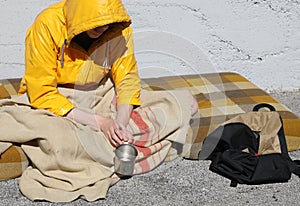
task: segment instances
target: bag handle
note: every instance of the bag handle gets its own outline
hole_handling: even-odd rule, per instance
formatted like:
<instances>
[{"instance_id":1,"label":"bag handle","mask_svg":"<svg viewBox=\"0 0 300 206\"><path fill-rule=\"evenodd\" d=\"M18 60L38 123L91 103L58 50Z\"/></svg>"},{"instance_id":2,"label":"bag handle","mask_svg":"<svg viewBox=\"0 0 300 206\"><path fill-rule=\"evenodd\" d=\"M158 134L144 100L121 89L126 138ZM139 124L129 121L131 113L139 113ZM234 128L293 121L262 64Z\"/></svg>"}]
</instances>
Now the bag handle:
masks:
<instances>
[{"instance_id":1,"label":"bag handle","mask_svg":"<svg viewBox=\"0 0 300 206\"><path fill-rule=\"evenodd\" d=\"M267 103L262 103L255 105L252 111L256 111L260 110L260 109L265 107L269 109L271 111L276 111L275 107L274 107L271 105Z\"/></svg>"}]
</instances>

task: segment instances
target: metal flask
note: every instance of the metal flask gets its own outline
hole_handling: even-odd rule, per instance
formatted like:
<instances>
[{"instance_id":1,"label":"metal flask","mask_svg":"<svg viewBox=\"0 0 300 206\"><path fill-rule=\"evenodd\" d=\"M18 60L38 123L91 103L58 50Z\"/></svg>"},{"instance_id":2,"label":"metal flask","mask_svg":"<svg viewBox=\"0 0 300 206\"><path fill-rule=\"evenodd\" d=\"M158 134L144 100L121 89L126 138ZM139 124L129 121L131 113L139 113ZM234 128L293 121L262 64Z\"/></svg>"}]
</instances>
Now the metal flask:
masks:
<instances>
[{"instance_id":1,"label":"metal flask","mask_svg":"<svg viewBox=\"0 0 300 206\"><path fill-rule=\"evenodd\" d=\"M138 154L138 152L134 145L128 143L124 143L120 145L115 149L114 165L115 163L115 172L118 174L125 176L132 176L134 171L135 160Z\"/></svg>"}]
</instances>

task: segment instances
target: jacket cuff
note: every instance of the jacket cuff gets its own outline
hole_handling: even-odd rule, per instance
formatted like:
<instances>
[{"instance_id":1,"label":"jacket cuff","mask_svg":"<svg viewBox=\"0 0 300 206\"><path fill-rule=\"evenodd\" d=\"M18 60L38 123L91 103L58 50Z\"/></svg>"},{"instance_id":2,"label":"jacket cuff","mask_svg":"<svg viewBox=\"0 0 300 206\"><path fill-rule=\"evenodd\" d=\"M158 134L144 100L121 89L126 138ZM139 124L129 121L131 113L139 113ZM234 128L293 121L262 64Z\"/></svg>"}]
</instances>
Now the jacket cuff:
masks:
<instances>
[{"instance_id":1,"label":"jacket cuff","mask_svg":"<svg viewBox=\"0 0 300 206\"><path fill-rule=\"evenodd\" d=\"M59 108L57 108L57 110L52 111L55 115L62 116L64 116L71 111L74 107L74 105L70 102L68 103L63 106Z\"/></svg>"},{"instance_id":2,"label":"jacket cuff","mask_svg":"<svg viewBox=\"0 0 300 206\"><path fill-rule=\"evenodd\" d=\"M120 105L124 104L128 104L136 106L140 106L141 105L141 101L140 98L133 98L129 97L131 98L124 98L120 99L122 98L118 99L118 100L117 104Z\"/></svg>"}]
</instances>

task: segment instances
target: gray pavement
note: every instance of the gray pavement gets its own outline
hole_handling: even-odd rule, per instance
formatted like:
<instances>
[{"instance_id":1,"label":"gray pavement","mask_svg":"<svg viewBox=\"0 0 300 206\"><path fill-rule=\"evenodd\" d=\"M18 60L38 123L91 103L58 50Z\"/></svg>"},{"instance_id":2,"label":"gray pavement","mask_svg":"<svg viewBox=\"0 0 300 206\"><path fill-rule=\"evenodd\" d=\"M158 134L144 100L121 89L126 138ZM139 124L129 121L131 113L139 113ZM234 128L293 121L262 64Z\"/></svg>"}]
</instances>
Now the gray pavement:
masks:
<instances>
[{"instance_id":1,"label":"gray pavement","mask_svg":"<svg viewBox=\"0 0 300 206\"><path fill-rule=\"evenodd\" d=\"M122 180L112 187L111 187L105 200L101 200L94 202L88 202L80 199L70 203L31 202L18 191L17 180L0 181L0 205L57 205L125 205L141 205L145 206L164 205L214 205L300 205L300 178L294 175L288 183L280 183L254 186L244 185L240 185L236 188L229 187L230 181L211 172L208 169L210 161L196 161L181 159L179 158L174 161L169 163L165 163L155 170L149 173L133 177L126 180ZM294 112L300 116L300 91L296 92L272 92L271 94ZM300 151L291 152L291 158L300 159Z\"/></svg>"}]
</instances>

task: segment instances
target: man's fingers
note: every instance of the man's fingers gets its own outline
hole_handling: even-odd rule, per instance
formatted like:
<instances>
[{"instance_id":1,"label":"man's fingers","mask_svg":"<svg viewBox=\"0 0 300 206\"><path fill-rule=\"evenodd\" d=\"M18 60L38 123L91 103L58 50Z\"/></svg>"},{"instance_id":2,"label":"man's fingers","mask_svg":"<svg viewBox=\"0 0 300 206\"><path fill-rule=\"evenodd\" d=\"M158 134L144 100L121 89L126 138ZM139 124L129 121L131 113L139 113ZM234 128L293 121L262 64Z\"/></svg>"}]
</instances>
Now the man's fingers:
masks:
<instances>
[{"instance_id":1,"label":"man's fingers","mask_svg":"<svg viewBox=\"0 0 300 206\"><path fill-rule=\"evenodd\" d=\"M116 145L121 144L123 143L122 139L123 140L121 132L116 128L115 128L109 132L111 132L111 138L118 144Z\"/></svg>"},{"instance_id":2,"label":"man's fingers","mask_svg":"<svg viewBox=\"0 0 300 206\"><path fill-rule=\"evenodd\" d=\"M123 137L123 140L127 142L129 142L132 138L133 140L133 137L129 131L122 125L118 125Z\"/></svg>"},{"instance_id":3,"label":"man's fingers","mask_svg":"<svg viewBox=\"0 0 300 206\"><path fill-rule=\"evenodd\" d=\"M104 133L106 137L113 146L117 146L117 144L112 137L110 132L106 132L108 133Z\"/></svg>"}]
</instances>

